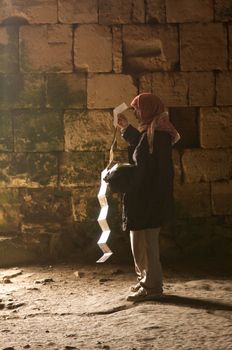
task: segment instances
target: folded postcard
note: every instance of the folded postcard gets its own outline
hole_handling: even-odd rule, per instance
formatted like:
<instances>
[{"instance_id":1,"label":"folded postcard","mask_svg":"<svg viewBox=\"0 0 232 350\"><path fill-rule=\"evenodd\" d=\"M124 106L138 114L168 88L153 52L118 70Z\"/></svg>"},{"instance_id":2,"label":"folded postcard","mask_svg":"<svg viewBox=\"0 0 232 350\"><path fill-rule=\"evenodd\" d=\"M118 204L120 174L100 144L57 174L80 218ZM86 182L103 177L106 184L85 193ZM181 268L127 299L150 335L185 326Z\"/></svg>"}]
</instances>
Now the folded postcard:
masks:
<instances>
[{"instance_id":1,"label":"folded postcard","mask_svg":"<svg viewBox=\"0 0 232 350\"><path fill-rule=\"evenodd\" d=\"M114 127L116 128L118 124L118 114L122 113L128 109L128 107L126 103L124 102L118 106L113 110L113 114L114 118L113 123Z\"/></svg>"}]
</instances>

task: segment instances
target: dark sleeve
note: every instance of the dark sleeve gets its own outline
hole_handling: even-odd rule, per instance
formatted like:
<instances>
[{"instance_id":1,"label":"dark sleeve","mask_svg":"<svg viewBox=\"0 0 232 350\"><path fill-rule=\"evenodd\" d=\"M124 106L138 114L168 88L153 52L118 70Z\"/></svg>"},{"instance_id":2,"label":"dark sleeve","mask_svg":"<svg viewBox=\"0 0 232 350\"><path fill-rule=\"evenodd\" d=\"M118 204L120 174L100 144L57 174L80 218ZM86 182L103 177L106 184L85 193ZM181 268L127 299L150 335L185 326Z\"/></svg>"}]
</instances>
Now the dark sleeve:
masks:
<instances>
[{"instance_id":1,"label":"dark sleeve","mask_svg":"<svg viewBox=\"0 0 232 350\"><path fill-rule=\"evenodd\" d=\"M146 133L143 134L139 133L139 137L140 137L137 147L135 147L134 152L135 158L132 160L134 165L135 165L133 169L133 174L131 177L127 192L136 192L144 188L144 185L146 181L146 176L148 169L148 145L146 139Z\"/></svg>"},{"instance_id":2,"label":"dark sleeve","mask_svg":"<svg viewBox=\"0 0 232 350\"><path fill-rule=\"evenodd\" d=\"M131 125L129 125L122 134L122 136L130 146L132 146L136 147L140 139L141 134L136 128Z\"/></svg>"},{"instance_id":3,"label":"dark sleeve","mask_svg":"<svg viewBox=\"0 0 232 350\"><path fill-rule=\"evenodd\" d=\"M134 164L133 158L132 158L134 151L138 144L140 140L141 134L136 128L131 125L130 124L122 134L122 136L129 145L128 148L128 159L131 164Z\"/></svg>"}]
</instances>

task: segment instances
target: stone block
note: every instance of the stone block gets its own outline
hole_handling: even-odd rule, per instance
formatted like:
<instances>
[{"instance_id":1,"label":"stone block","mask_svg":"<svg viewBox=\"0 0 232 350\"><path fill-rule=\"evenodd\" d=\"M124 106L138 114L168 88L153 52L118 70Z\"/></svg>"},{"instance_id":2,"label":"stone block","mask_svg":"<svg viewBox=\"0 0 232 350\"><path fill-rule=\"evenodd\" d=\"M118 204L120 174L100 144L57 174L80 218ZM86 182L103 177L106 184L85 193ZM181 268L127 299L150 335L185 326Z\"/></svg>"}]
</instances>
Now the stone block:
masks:
<instances>
[{"instance_id":1,"label":"stone block","mask_svg":"<svg viewBox=\"0 0 232 350\"><path fill-rule=\"evenodd\" d=\"M71 194L69 191L58 189L43 189L24 189L20 190L20 196L21 210L22 220L24 225L31 223L32 224L40 224L45 225L49 224L56 223L60 226L64 223L72 220L72 215Z\"/></svg>"},{"instance_id":2,"label":"stone block","mask_svg":"<svg viewBox=\"0 0 232 350\"><path fill-rule=\"evenodd\" d=\"M116 73L121 73L122 71L122 55L123 57L122 48L122 30L120 26L113 26L112 30L113 42L112 50L113 52L113 71Z\"/></svg>"},{"instance_id":3,"label":"stone block","mask_svg":"<svg viewBox=\"0 0 232 350\"><path fill-rule=\"evenodd\" d=\"M42 258L41 257L40 252L36 251L33 249L28 249L28 246L25 245L20 236L20 235L17 236L13 235L13 237L2 237L0 240L0 263L1 267L17 266L25 264L38 264L38 257ZM40 258L40 262L42 262L41 260Z\"/></svg>"},{"instance_id":4,"label":"stone block","mask_svg":"<svg viewBox=\"0 0 232 350\"><path fill-rule=\"evenodd\" d=\"M44 100L44 95L45 89L43 76L30 74L25 75L21 74L10 75L0 74L0 109L25 108L38 108L43 106Z\"/></svg>"},{"instance_id":5,"label":"stone block","mask_svg":"<svg viewBox=\"0 0 232 350\"><path fill-rule=\"evenodd\" d=\"M61 186L70 187L85 186L89 186L100 185L100 178L101 172L104 167L104 155L100 152L69 152L61 154L60 165L60 182Z\"/></svg>"},{"instance_id":6,"label":"stone block","mask_svg":"<svg viewBox=\"0 0 232 350\"><path fill-rule=\"evenodd\" d=\"M0 187L28 187L33 188L46 186L57 186L57 159L55 155L47 153L48 154L32 153L0 153Z\"/></svg>"},{"instance_id":7,"label":"stone block","mask_svg":"<svg viewBox=\"0 0 232 350\"><path fill-rule=\"evenodd\" d=\"M70 72L73 70L72 63L72 31L71 26L58 24L56 25L24 26L20 28L19 38L20 52L20 62L22 71L27 72L35 71Z\"/></svg>"},{"instance_id":8,"label":"stone block","mask_svg":"<svg viewBox=\"0 0 232 350\"><path fill-rule=\"evenodd\" d=\"M55 23L57 23L57 0L38 0L34 1L30 0L22 0L24 1L16 0L0 0L0 22L10 20L11 18L15 19L20 18L32 24Z\"/></svg>"},{"instance_id":9,"label":"stone block","mask_svg":"<svg viewBox=\"0 0 232 350\"><path fill-rule=\"evenodd\" d=\"M22 221L21 227L21 231L24 236L26 237L30 237L31 241L29 244L35 244L39 247L41 247L41 243L39 238L46 241L48 247L46 248L49 248L49 244L51 239L54 234L58 234L59 235L62 231L67 230L67 228L63 223L63 225L57 221L58 222L42 222L38 223Z\"/></svg>"},{"instance_id":10,"label":"stone block","mask_svg":"<svg viewBox=\"0 0 232 350\"><path fill-rule=\"evenodd\" d=\"M63 151L64 146L63 127L63 118L61 113L56 111L48 110L32 110L28 111L18 111L14 112L14 143L16 152L40 152L59 151Z\"/></svg>"},{"instance_id":11,"label":"stone block","mask_svg":"<svg viewBox=\"0 0 232 350\"><path fill-rule=\"evenodd\" d=\"M133 23L144 23L145 21L145 5L144 0L133 0L132 3L132 8L131 15Z\"/></svg>"},{"instance_id":12,"label":"stone block","mask_svg":"<svg viewBox=\"0 0 232 350\"><path fill-rule=\"evenodd\" d=\"M214 20L214 7L213 0L188 0L190 1L182 0L166 0L166 8L167 22L172 23L198 22L210 22Z\"/></svg>"},{"instance_id":13,"label":"stone block","mask_svg":"<svg viewBox=\"0 0 232 350\"><path fill-rule=\"evenodd\" d=\"M216 222L215 218L200 217L190 218L192 219L187 218L179 219L172 232L174 236L177 246L181 249L181 253L183 257L188 259L188 261L199 261L205 262L207 258L215 259L215 257L221 256L221 259L226 250L222 251L215 250L215 252L213 248L214 228L217 222Z\"/></svg>"},{"instance_id":14,"label":"stone block","mask_svg":"<svg viewBox=\"0 0 232 350\"><path fill-rule=\"evenodd\" d=\"M99 24L116 24L139 23L144 23L145 18L145 14L144 1L142 0L130 0L126 1L122 0L114 1L116 0L99 0Z\"/></svg>"},{"instance_id":15,"label":"stone block","mask_svg":"<svg viewBox=\"0 0 232 350\"><path fill-rule=\"evenodd\" d=\"M96 0L78 0L80 1L72 0L58 0L59 17L59 21L62 23L97 23L98 21L98 1Z\"/></svg>"},{"instance_id":16,"label":"stone block","mask_svg":"<svg viewBox=\"0 0 232 350\"><path fill-rule=\"evenodd\" d=\"M1 232L8 233L18 232L19 231L20 219L20 209L19 194L17 189L0 189L0 228Z\"/></svg>"},{"instance_id":17,"label":"stone block","mask_svg":"<svg viewBox=\"0 0 232 350\"><path fill-rule=\"evenodd\" d=\"M13 129L11 113L6 111L0 111L0 151L13 151Z\"/></svg>"},{"instance_id":18,"label":"stone block","mask_svg":"<svg viewBox=\"0 0 232 350\"><path fill-rule=\"evenodd\" d=\"M148 71L164 71L169 70L170 66L168 63L164 54L162 45L161 41L153 38L149 41L139 40L134 40L124 41L124 70L127 72L135 73L135 74Z\"/></svg>"},{"instance_id":19,"label":"stone block","mask_svg":"<svg viewBox=\"0 0 232 350\"><path fill-rule=\"evenodd\" d=\"M178 247L177 247L174 237L170 237L164 236L163 231L162 229L162 235L161 233L159 241L160 251L160 255L161 261L165 264L168 262L178 261L178 259L182 253L180 248Z\"/></svg>"},{"instance_id":20,"label":"stone block","mask_svg":"<svg viewBox=\"0 0 232 350\"><path fill-rule=\"evenodd\" d=\"M223 216L216 216L215 219L217 220L215 225L212 228L213 233L212 238L213 252L213 256L214 260L218 256L220 256L220 258L218 266L219 266L221 262L224 262L225 266L229 266L229 270L231 270L232 252L231 231L231 227L232 223L231 220L231 216L227 217L224 216L224 221L222 217Z\"/></svg>"},{"instance_id":21,"label":"stone block","mask_svg":"<svg viewBox=\"0 0 232 350\"><path fill-rule=\"evenodd\" d=\"M216 104L219 105L232 105L232 72L221 72L223 73L218 73L216 76Z\"/></svg>"},{"instance_id":22,"label":"stone block","mask_svg":"<svg viewBox=\"0 0 232 350\"><path fill-rule=\"evenodd\" d=\"M191 150L185 150L182 158L182 162L184 174L184 179L186 183L203 182L207 182L221 180L226 180L231 178L232 170L232 155L231 150L226 149L224 150L208 150L195 149Z\"/></svg>"},{"instance_id":23,"label":"stone block","mask_svg":"<svg viewBox=\"0 0 232 350\"><path fill-rule=\"evenodd\" d=\"M92 25L81 25L76 28L75 32L74 51L74 55L75 65L78 70L82 70L92 72L108 72L112 71L112 35L111 30L108 26Z\"/></svg>"},{"instance_id":24,"label":"stone block","mask_svg":"<svg viewBox=\"0 0 232 350\"><path fill-rule=\"evenodd\" d=\"M189 73L189 104L192 106L210 106L214 105L215 97L215 81L214 74L211 72L193 72Z\"/></svg>"},{"instance_id":25,"label":"stone block","mask_svg":"<svg viewBox=\"0 0 232 350\"><path fill-rule=\"evenodd\" d=\"M112 74L101 74L97 75L94 75L88 79L88 108L92 109L97 108L113 108L123 102L129 104L132 100L137 94L137 89L134 84L132 77L128 75Z\"/></svg>"},{"instance_id":26,"label":"stone block","mask_svg":"<svg viewBox=\"0 0 232 350\"><path fill-rule=\"evenodd\" d=\"M181 70L186 71L201 71L222 70L227 68L227 47L226 30L222 23L212 23L204 24L206 23L192 24L180 24L180 56Z\"/></svg>"},{"instance_id":27,"label":"stone block","mask_svg":"<svg viewBox=\"0 0 232 350\"><path fill-rule=\"evenodd\" d=\"M141 75L139 79L139 93L148 92L152 92L152 74L143 74L145 75Z\"/></svg>"},{"instance_id":28,"label":"stone block","mask_svg":"<svg viewBox=\"0 0 232 350\"><path fill-rule=\"evenodd\" d=\"M215 21L222 22L232 21L232 0L215 0Z\"/></svg>"},{"instance_id":29,"label":"stone block","mask_svg":"<svg viewBox=\"0 0 232 350\"><path fill-rule=\"evenodd\" d=\"M112 142L113 137L114 129L112 121L112 116L109 112L98 110L94 111L66 111L64 117L65 139L65 151L103 151L107 149L109 150Z\"/></svg>"},{"instance_id":30,"label":"stone block","mask_svg":"<svg viewBox=\"0 0 232 350\"><path fill-rule=\"evenodd\" d=\"M165 2L162 0L147 0L146 3L146 23L150 24L161 23L165 23L166 21L166 11Z\"/></svg>"},{"instance_id":31,"label":"stone block","mask_svg":"<svg viewBox=\"0 0 232 350\"><path fill-rule=\"evenodd\" d=\"M56 108L85 108L87 103L87 87L86 75L82 73L75 74L49 74L47 78L47 104L46 102L47 107Z\"/></svg>"},{"instance_id":32,"label":"stone block","mask_svg":"<svg viewBox=\"0 0 232 350\"><path fill-rule=\"evenodd\" d=\"M123 35L124 65L126 70L135 72L140 71L154 71L175 69L179 62L179 48L177 27L175 26L154 25L150 26L139 25L139 26L132 25L123 27Z\"/></svg>"},{"instance_id":33,"label":"stone block","mask_svg":"<svg viewBox=\"0 0 232 350\"><path fill-rule=\"evenodd\" d=\"M200 113L200 143L203 148L221 148L232 147L232 107L210 108L201 108Z\"/></svg>"},{"instance_id":34,"label":"stone block","mask_svg":"<svg viewBox=\"0 0 232 350\"><path fill-rule=\"evenodd\" d=\"M80 256L80 261L91 262L96 261L101 256L101 252L97 244L97 241L100 237L101 230L97 222L97 220L96 219L94 223L94 221L87 222L89 221L83 222L75 222L74 225L74 231L72 234L72 238L75 243L75 247L79 248L78 249L78 259Z\"/></svg>"},{"instance_id":35,"label":"stone block","mask_svg":"<svg viewBox=\"0 0 232 350\"><path fill-rule=\"evenodd\" d=\"M231 71L232 69L232 25L229 25L228 29L229 27L229 65Z\"/></svg>"},{"instance_id":36,"label":"stone block","mask_svg":"<svg viewBox=\"0 0 232 350\"><path fill-rule=\"evenodd\" d=\"M206 217L211 215L211 210L210 187L210 183L197 183L199 184L193 183L195 184L183 184L175 186L175 197L177 217L181 218L202 217Z\"/></svg>"},{"instance_id":37,"label":"stone block","mask_svg":"<svg viewBox=\"0 0 232 350\"><path fill-rule=\"evenodd\" d=\"M92 222L96 221L100 211L100 206L97 197L98 190L99 190L97 186L93 187L80 188L72 190L72 203L73 215L74 221L79 222Z\"/></svg>"},{"instance_id":38,"label":"stone block","mask_svg":"<svg viewBox=\"0 0 232 350\"><path fill-rule=\"evenodd\" d=\"M182 107L176 108L170 108L169 111L170 115L170 119L178 131L181 137L181 138L175 146L175 147L180 148L190 148L197 147L199 146L198 129L198 110L195 108L186 107L180 108Z\"/></svg>"},{"instance_id":39,"label":"stone block","mask_svg":"<svg viewBox=\"0 0 232 350\"><path fill-rule=\"evenodd\" d=\"M131 21L131 10L132 2L131 0L126 2L122 0L115 2L117 1L111 0L100 0L99 5L99 23L102 24L123 24L130 23Z\"/></svg>"},{"instance_id":40,"label":"stone block","mask_svg":"<svg viewBox=\"0 0 232 350\"><path fill-rule=\"evenodd\" d=\"M160 97L164 101L165 105L169 107L182 106L188 106L188 92L189 86L188 75L184 73L174 72L167 73L157 72L158 73L153 73L152 78L152 92Z\"/></svg>"},{"instance_id":41,"label":"stone block","mask_svg":"<svg viewBox=\"0 0 232 350\"><path fill-rule=\"evenodd\" d=\"M212 199L213 213L216 215L232 215L232 182L231 180L227 182L226 181L222 182L216 182L212 183Z\"/></svg>"},{"instance_id":42,"label":"stone block","mask_svg":"<svg viewBox=\"0 0 232 350\"><path fill-rule=\"evenodd\" d=\"M18 68L18 39L17 28L12 26L3 26L5 27L0 27L0 72L5 73L13 73L17 72Z\"/></svg>"}]
</instances>

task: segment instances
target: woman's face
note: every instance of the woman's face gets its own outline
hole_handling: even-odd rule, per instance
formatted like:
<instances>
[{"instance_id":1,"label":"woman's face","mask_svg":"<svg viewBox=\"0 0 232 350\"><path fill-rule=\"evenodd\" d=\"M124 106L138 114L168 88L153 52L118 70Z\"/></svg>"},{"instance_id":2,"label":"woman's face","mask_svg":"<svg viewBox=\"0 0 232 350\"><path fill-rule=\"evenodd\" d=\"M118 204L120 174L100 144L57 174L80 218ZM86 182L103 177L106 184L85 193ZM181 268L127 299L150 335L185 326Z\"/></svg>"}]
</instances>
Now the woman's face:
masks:
<instances>
[{"instance_id":1,"label":"woman's face","mask_svg":"<svg viewBox=\"0 0 232 350\"><path fill-rule=\"evenodd\" d=\"M141 122L141 115L140 110L133 108L133 111L137 120L140 122Z\"/></svg>"}]
</instances>

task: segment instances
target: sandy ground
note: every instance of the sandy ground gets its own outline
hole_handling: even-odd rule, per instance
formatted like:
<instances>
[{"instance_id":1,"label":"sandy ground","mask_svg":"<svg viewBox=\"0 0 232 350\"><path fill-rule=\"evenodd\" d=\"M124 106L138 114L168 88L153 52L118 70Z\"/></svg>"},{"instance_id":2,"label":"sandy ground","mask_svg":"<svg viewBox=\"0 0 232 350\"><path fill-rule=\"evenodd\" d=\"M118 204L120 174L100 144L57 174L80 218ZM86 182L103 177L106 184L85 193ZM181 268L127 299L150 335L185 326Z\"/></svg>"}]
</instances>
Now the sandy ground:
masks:
<instances>
[{"instance_id":1,"label":"sandy ground","mask_svg":"<svg viewBox=\"0 0 232 350\"><path fill-rule=\"evenodd\" d=\"M138 350L146 349L169 350L179 349L190 350L200 349L221 350L232 350L232 320L231 316L232 304L232 284L228 277L192 277L183 273L175 273L168 271L164 273L164 288L166 296L161 300L148 301L140 303L131 303L126 301L129 286L135 282L135 275L131 267L119 267L105 264L92 266L66 265L39 267L23 267L20 275L14 276L20 271L16 268L12 270L0 269L0 349L60 349L115 349Z\"/></svg>"}]
</instances>

